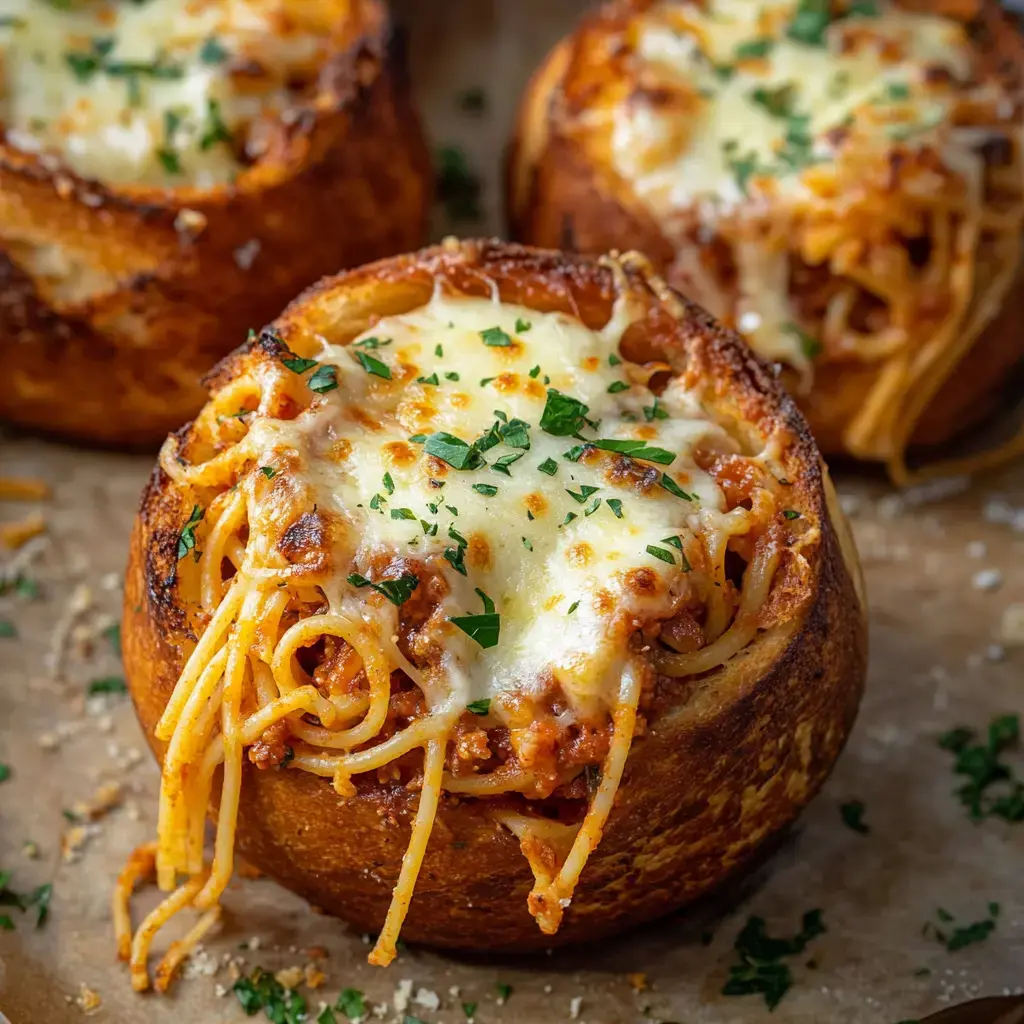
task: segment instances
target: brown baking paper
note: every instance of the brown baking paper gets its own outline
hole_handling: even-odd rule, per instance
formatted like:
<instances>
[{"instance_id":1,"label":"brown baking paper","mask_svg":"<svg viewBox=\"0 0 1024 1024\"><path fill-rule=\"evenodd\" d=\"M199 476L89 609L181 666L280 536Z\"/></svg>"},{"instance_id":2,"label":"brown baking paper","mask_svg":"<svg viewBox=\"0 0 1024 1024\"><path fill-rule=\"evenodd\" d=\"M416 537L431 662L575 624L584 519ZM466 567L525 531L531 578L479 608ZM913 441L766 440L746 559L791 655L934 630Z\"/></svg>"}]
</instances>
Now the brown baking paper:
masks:
<instances>
[{"instance_id":1,"label":"brown baking paper","mask_svg":"<svg viewBox=\"0 0 1024 1024\"><path fill-rule=\"evenodd\" d=\"M478 1024L581 1022L588 1024L787 1022L883 1024L915 1018L973 997L1024 991L1024 824L971 823L955 795L950 756L935 738L956 724L983 729L996 714L1024 711L1024 475L1020 464L978 481L942 481L898 497L875 480L841 474L839 484L862 554L871 605L871 668L867 695L854 735L829 784L773 855L730 893L613 941L532 958L496 960L407 949L388 971L366 966L367 940L265 880L236 878L224 898L224 921L169 997L135 995L115 955L108 909L113 881L130 849L155 835L158 774L124 695L86 696L89 682L122 672L104 629L117 619L128 530L152 459L90 452L21 437L0 437L0 475L40 476L54 488L51 500L38 504L48 524L46 536L3 560L4 573L36 580L41 594L0 596L0 618L15 623L19 637L0 640L0 761L13 769L0 788L0 865L20 892L51 882L54 894L46 923L12 909L16 931L0 931L0 1008L14 1024L63 1024L90 1015L95 1022L239 1022L245 1019L230 989L236 971L300 969L311 1020L347 986L363 990L384 1021L464 1022L463 1002L476 1003ZM565 0L472 0L426 3L407 0L400 9L412 28L414 70L434 143L460 145L484 179L484 221L456 226L465 234L499 231L499 164L516 100L529 71L583 5ZM794 935L805 911L820 907L827 932L789 961L795 982L773 1017L759 996L722 997L736 935L752 913L766 918L771 935ZM944 907L962 924L986 918L990 901L1000 905L996 928L985 941L951 953L924 926ZM489 98L485 116L460 111L459 91L480 86ZM863 800L867 835L844 826L840 805ZM0 521L33 510L3 503ZM75 810L84 823L65 820L63 810Z\"/></svg>"}]
</instances>

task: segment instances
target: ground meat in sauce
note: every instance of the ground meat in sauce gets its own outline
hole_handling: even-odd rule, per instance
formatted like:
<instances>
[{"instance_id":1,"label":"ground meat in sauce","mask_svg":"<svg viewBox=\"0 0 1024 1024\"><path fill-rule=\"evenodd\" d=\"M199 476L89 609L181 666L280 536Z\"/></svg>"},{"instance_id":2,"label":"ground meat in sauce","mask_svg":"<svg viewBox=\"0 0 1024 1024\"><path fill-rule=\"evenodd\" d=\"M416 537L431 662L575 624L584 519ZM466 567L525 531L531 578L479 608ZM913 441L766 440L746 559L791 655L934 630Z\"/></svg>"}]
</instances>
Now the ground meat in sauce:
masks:
<instances>
[{"instance_id":1,"label":"ground meat in sauce","mask_svg":"<svg viewBox=\"0 0 1024 1024\"><path fill-rule=\"evenodd\" d=\"M290 748L287 742L290 736L290 730L287 720L280 720L269 727L263 734L248 750L248 758L258 769L265 769L278 766L287 758Z\"/></svg>"}]
</instances>

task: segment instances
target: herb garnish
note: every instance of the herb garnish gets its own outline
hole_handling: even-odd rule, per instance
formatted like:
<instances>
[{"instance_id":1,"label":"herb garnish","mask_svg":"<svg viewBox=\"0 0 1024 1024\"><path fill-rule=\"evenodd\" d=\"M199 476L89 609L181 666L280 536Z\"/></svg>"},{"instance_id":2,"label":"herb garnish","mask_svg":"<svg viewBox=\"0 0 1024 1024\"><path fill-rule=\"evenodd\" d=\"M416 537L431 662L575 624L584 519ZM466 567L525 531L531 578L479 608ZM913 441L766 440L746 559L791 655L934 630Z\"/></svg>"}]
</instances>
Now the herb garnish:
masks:
<instances>
[{"instance_id":1,"label":"herb garnish","mask_svg":"<svg viewBox=\"0 0 1024 1024\"><path fill-rule=\"evenodd\" d=\"M204 41L198 52L198 58L201 63L208 65L215 65L224 62L229 56L228 52L215 37L211 36Z\"/></svg>"},{"instance_id":2,"label":"herb garnish","mask_svg":"<svg viewBox=\"0 0 1024 1024\"><path fill-rule=\"evenodd\" d=\"M987 738L981 741L974 730L966 727L957 727L939 738L939 746L955 754L954 772L968 780L954 792L968 811L970 818L977 822L994 816L1011 823L1024 822L1024 779L1016 778L1011 767L1001 760L1000 755L1009 750L1018 748L1020 741L1020 715L1008 714L993 719L989 724Z\"/></svg>"},{"instance_id":3,"label":"herb garnish","mask_svg":"<svg viewBox=\"0 0 1024 1024\"><path fill-rule=\"evenodd\" d=\"M791 509L786 509L782 511L782 513L784 519L792 521L802 517L799 511Z\"/></svg>"},{"instance_id":4,"label":"herb garnish","mask_svg":"<svg viewBox=\"0 0 1024 1024\"><path fill-rule=\"evenodd\" d=\"M375 350L391 345L394 339L382 339L375 336L371 336L353 343L353 347L358 348L365 348Z\"/></svg>"},{"instance_id":5,"label":"herb garnish","mask_svg":"<svg viewBox=\"0 0 1024 1024\"><path fill-rule=\"evenodd\" d=\"M695 497L686 492L667 474L663 474L658 484L675 496L688 501L694 501Z\"/></svg>"},{"instance_id":6,"label":"herb garnish","mask_svg":"<svg viewBox=\"0 0 1024 1024\"><path fill-rule=\"evenodd\" d=\"M932 930L936 938L948 951L952 952L983 941L994 931L1000 911L1000 904L991 901L987 906L989 917L965 926L956 926L950 933L934 925L925 925L925 931ZM955 924L954 916L943 908L937 908L936 915L942 924Z\"/></svg>"},{"instance_id":7,"label":"herb garnish","mask_svg":"<svg viewBox=\"0 0 1024 1024\"><path fill-rule=\"evenodd\" d=\"M812 46L823 46L825 42L825 32L831 22L830 4L829 0L801 0L795 16L787 28L787 34L790 39Z\"/></svg>"},{"instance_id":8,"label":"herb garnish","mask_svg":"<svg viewBox=\"0 0 1024 1024\"><path fill-rule=\"evenodd\" d=\"M126 684L124 679L119 677L104 677L95 680L89 683L87 691L89 696L110 693L122 694L127 692Z\"/></svg>"},{"instance_id":9,"label":"herb garnish","mask_svg":"<svg viewBox=\"0 0 1024 1024\"><path fill-rule=\"evenodd\" d=\"M482 483L472 484L472 489L478 493L487 496L493 496L498 493L498 489L496 486Z\"/></svg>"},{"instance_id":10,"label":"herb garnish","mask_svg":"<svg viewBox=\"0 0 1024 1024\"><path fill-rule=\"evenodd\" d=\"M632 458L644 460L664 465L669 465L676 459L675 454L659 447L648 447L646 441L628 440L617 440L604 439L600 440L587 441L587 444L599 449L624 454Z\"/></svg>"},{"instance_id":11,"label":"herb garnish","mask_svg":"<svg viewBox=\"0 0 1024 1024\"><path fill-rule=\"evenodd\" d=\"M853 800L841 804L839 808L843 823L852 830L861 834L866 834L870 833L870 828L863 820L865 805L862 800Z\"/></svg>"},{"instance_id":12,"label":"herb garnish","mask_svg":"<svg viewBox=\"0 0 1024 1024\"><path fill-rule=\"evenodd\" d=\"M557 464L553 459L549 457L536 467L540 472L553 477L557 472L558 468Z\"/></svg>"},{"instance_id":13,"label":"herb garnish","mask_svg":"<svg viewBox=\"0 0 1024 1024\"><path fill-rule=\"evenodd\" d=\"M791 939L772 938L766 934L764 919L751 916L733 944L741 962L730 967L728 979L722 990L723 995L763 994L768 1010L774 1010L792 985L792 976L788 966L780 958L802 953L810 941L826 931L820 910L814 909L806 912L803 916L801 931Z\"/></svg>"},{"instance_id":14,"label":"herb garnish","mask_svg":"<svg viewBox=\"0 0 1024 1024\"><path fill-rule=\"evenodd\" d=\"M223 120L221 115L219 102L212 99L207 99L207 120L199 141L200 150L205 152L220 142L230 145L234 143L234 137Z\"/></svg>"},{"instance_id":15,"label":"herb garnish","mask_svg":"<svg viewBox=\"0 0 1024 1024\"><path fill-rule=\"evenodd\" d=\"M675 564L675 559L670 551L652 544L648 544L645 549L647 553L660 560L674 566Z\"/></svg>"},{"instance_id":16,"label":"herb garnish","mask_svg":"<svg viewBox=\"0 0 1024 1024\"><path fill-rule=\"evenodd\" d=\"M436 432L424 438L424 449L426 453L435 457L458 470L476 469L485 464L479 451L475 445L471 445L459 438L446 432Z\"/></svg>"},{"instance_id":17,"label":"herb garnish","mask_svg":"<svg viewBox=\"0 0 1024 1024\"><path fill-rule=\"evenodd\" d=\"M500 626L500 615L496 613L493 601L477 587L476 592L481 598L484 606L484 613L480 614L456 617L450 618L451 622L473 639L484 649L496 646L499 640Z\"/></svg>"},{"instance_id":18,"label":"herb garnish","mask_svg":"<svg viewBox=\"0 0 1024 1024\"><path fill-rule=\"evenodd\" d=\"M365 998L362 992L353 988L346 988L341 992L334 1008L343 1013L350 1019L364 1017L368 1012Z\"/></svg>"},{"instance_id":19,"label":"herb garnish","mask_svg":"<svg viewBox=\"0 0 1024 1024\"><path fill-rule=\"evenodd\" d=\"M0 762L0 783L7 781L10 778L11 772L10 768L7 764Z\"/></svg>"},{"instance_id":20,"label":"herb garnish","mask_svg":"<svg viewBox=\"0 0 1024 1024\"><path fill-rule=\"evenodd\" d=\"M249 1016L253 1016L262 1008L267 1019L276 1024L300 1024L307 1020L307 1007L305 999L295 990L285 989L272 974L257 967L249 978L240 978L232 988L244 1012Z\"/></svg>"},{"instance_id":21,"label":"herb garnish","mask_svg":"<svg viewBox=\"0 0 1024 1024\"><path fill-rule=\"evenodd\" d=\"M0 906L12 906L24 913L36 907L36 927L41 928L48 918L53 886L48 883L40 886L28 893L19 893L9 887L10 871L0 871ZM7 915L1 915L0 926L6 930L12 930L14 926L13 920Z\"/></svg>"},{"instance_id":22,"label":"herb garnish","mask_svg":"<svg viewBox=\"0 0 1024 1024\"><path fill-rule=\"evenodd\" d=\"M362 350L355 351L355 356L364 370L368 373L388 380L392 379L391 369L384 363Z\"/></svg>"},{"instance_id":23,"label":"herb garnish","mask_svg":"<svg viewBox=\"0 0 1024 1024\"><path fill-rule=\"evenodd\" d=\"M303 374L313 367L318 365L316 360L303 358L292 354L291 356L282 358L283 365L291 371L299 375Z\"/></svg>"},{"instance_id":24,"label":"herb garnish","mask_svg":"<svg viewBox=\"0 0 1024 1024\"><path fill-rule=\"evenodd\" d=\"M532 322L517 317L514 328L517 334L524 333L530 330L532 326Z\"/></svg>"},{"instance_id":25,"label":"herb garnish","mask_svg":"<svg viewBox=\"0 0 1024 1024\"><path fill-rule=\"evenodd\" d=\"M478 716L483 716L488 715L491 701L489 697L471 702L466 706L466 710Z\"/></svg>"},{"instance_id":26,"label":"herb garnish","mask_svg":"<svg viewBox=\"0 0 1024 1024\"><path fill-rule=\"evenodd\" d=\"M547 400L540 421L540 428L555 436L573 436L584 426L589 407L581 402L552 388L547 389Z\"/></svg>"},{"instance_id":27,"label":"herb garnish","mask_svg":"<svg viewBox=\"0 0 1024 1024\"><path fill-rule=\"evenodd\" d=\"M601 488L585 484L580 486L579 494L566 488L566 493L578 503L583 504L593 494Z\"/></svg>"},{"instance_id":28,"label":"herb garnish","mask_svg":"<svg viewBox=\"0 0 1024 1024\"><path fill-rule=\"evenodd\" d=\"M9 620L4 619L0 619L0 639L10 639L18 637L18 632L14 623Z\"/></svg>"},{"instance_id":29,"label":"herb garnish","mask_svg":"<svg viewBox=\"0 0 1024 1024\"><path fill-rule=\"evenodd\" d=\"M422 376L415 379L417 383L425 384L435 386L439 386L439 379L436 371L429 376Z\"/></svg>"},{"instance_id":30,"label":"herb garnish","mask_svg":"<svg viewBox=\"0 0 1024 1024\"><path fill-rule=\"evenodd\" d=\"M259 468L266 478L271 479L275 476L277 471L274 467L268 466L261 466Z\"/></svg>"},{"instance_id":31,"label":"herb garnish","mask_svg":"<svg viewBox=\"0 0 1024 1024\"><path fill-rule=\"evenodd\" d=\"M644 417L648 423L656 419L668 419L668 414L659 404L658 398L656 396L652 406L643 408Z\"/></svg>"},{"instance_id":32,"label":"herb garnish","mask_svg":"<svg viewBox=\"0 0 1024 1024\"><path fill-rule=\"evenodd\" d=\"M763 37L746 41L740 44L735 48L734 55L735 59L739 60L761 58L770 54L775 45L774 39Z\"/></svg>"},{"instance_id":33,"label":"herb garnish","mask_svg":"<svg viewBox=\"0 0 1024 1024\"><path fill-rule=\"evenodd\" d=\"M177 557L180 561L188 552L195 549L196 542L195 529L205 516L205 510L196 503L187 521L180 533L177 550ZM195 557L197 562L200 553L196 550Z\"/></svg>"},{"instance_id":34,"label":"herb garnish","mask_svg":"<svg viewBox=\"0 0 1024 1024\"><path fill-rule=\"evenodd\" d=\"M360 588L368 586L385 596L391 603L399 607L409 600L413 592L419 586L419 579L415 574L407 573L394 580L383 580L379 582L373 582L361 575L353 573L347 577L347 582L354 587Z\"/></svg>"},{"instance_id":35,"label":"herb garnish","mask_svg":"<svg viewBox=\"0 0 1024 1024\"><path fill-rule=\"evenodd\" d=\"M630 384L624 381L617 380L609 384L607 388L607 393L614 394L629 390Z\"/></svg>"},{"instance_id":36,"label":"herb garnish","mask_svg":"<svg viewBox=\"0 0 1024 1024\"><path fill-rule=\"evenodd\" d=\"M623 519L622 507L622 503L621 499L614 498L606 500L606 503L612 511L616 518Z\"/></svg>"},{"instance_id":37,"label":"herb garnish","mask_svg":"<svg viewBox=\"0 0 1024 1024\"><path fill-rule=\"evenodd\" d=\"M494 326L478 332L485 345L491 347L509 347L513 345L513 340L500 326Z\"/></svg>"}]
</instances>

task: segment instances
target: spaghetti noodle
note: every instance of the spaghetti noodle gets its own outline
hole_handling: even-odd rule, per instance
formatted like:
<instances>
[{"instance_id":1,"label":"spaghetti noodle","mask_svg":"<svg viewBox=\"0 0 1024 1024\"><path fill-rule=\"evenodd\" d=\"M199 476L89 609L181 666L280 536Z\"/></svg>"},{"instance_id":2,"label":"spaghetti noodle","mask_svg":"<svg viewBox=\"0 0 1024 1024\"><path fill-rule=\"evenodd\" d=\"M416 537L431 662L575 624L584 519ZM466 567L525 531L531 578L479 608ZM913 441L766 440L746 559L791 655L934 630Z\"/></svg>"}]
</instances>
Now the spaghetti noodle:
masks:
<instances>
[{"instance_id":1,"label":"spaghetti noodle","mask_svg":"<svg viewBox=\"0 0 1024 1024\"><path fill-rule=\"evenodd\" d=\"M181 674L155 731L164 747L157 842L136 852L113 895L118 947L137 989L146 988L151 943L167 921L189 905L202 915L157 967L155 986L162 991L191 946L216 923L219 900L231 876L241 788L249 769L301 771L322 777L346 800L376 784L418 794L408 843L370 963L390 963L445 794L481 801L518 840L536 878L528 905L543 933L554 934L611 813L634 736L657 680L710 672L749 642L766 621L769 592L781 559L797 559L794 533L813 543L817 528L785 504L786 485L769 449L757 450L706 412L697 394L664 363L634 364L620 354L620 341L639 315L621 298L603 330L591 330L574 316L455 293L438 278L432 300L334 344L319 332L288 341L307 355L298 355L271 330L239 357L188 435L169 439L159 463L181 508L176 594L188 617ZM134 886L148 876L170 895L132 932L129 902ZM203 854L203 828L210 800L218 807L212 859ZM558 821L534 809L558 807Z\"/></svg>"}]
</instances>

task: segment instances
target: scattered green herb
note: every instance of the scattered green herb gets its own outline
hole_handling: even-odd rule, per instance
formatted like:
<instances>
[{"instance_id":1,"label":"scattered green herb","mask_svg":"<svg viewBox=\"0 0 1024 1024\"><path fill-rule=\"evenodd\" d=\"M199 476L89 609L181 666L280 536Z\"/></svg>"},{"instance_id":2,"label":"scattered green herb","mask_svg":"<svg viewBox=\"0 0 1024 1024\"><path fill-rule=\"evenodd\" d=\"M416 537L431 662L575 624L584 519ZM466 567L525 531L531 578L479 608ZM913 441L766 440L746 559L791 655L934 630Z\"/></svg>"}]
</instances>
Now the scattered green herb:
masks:
<instances>
[{"instance_id":1,"label":"scattered green herb","mask_svg":"<svg viewBox=\"0 0 1024 1024\"><path fill-rule=\"evenodd\" d=\"M791 521L802 517L799 511L791 509L782 510L782 514L785 519Z\"/></svg>"},{"instance_id":2,"label":"scattered green herb","mask_svg":"<svg viewBox=\"0 0 1024 1024\"><path fill-rule=\"evenodd\" d=\"M17 638L19 634L14 623L6 619L0 619L0 639L8 639Z\"/></svg>"},{"instance_id":3,"label":"scattered green herb","mask_svg":"<svg viewBox=\"0 0 1024 1024\"><path fill-rule=\"evenodd\" d=\"M550 387L547 391L547 398L540 422L541 429L555 436L573 436L584 426L589 406Z\"/></svg>"},{"instance_id":4,"label":"scattered green herb","mask_svg":"<svg viewBox=\"0 0 1024 1024\"><path fill-rule=\"evenodd\" d=\"M259 468L266 478L271 479L276 475L276 471L273 467L269 466L261 466Z\"/></svg>"},{"instance_id":5,"label":"scattered green herb","mask_svg":"<svg viewBox=\"0 0 1024 1024\"><path fill-rule=\"evenodd\" d=\"M194 551L196 543L195 530L204 517L206 510L195 504L187 521L180 533L177 551L177 559L181 559L190 551ZM195 557L198 561L198 551Z\"/></svg>"},{"instance_id":6,"label":"scattered green herb","mask_svg":"<svg viewBox=\"0 0 1024 1024\"><path fill-rule=\"evenodd\" d=\"M578 503L583 504L593 494L601 488L585 484L580 486L580 492L576 492L566 489L566 493Z\"/></svg>"},{"instance_id":7,"label":"scattered green herb","mask_svg":"<svg viewBox=\"0 0 1024 1024\"><path fill-rule=\"evenodd\" d=\"M466 707L467 711L479 716L484 716L488 714L491 702L489 698L485 698L471 702Z\"/></svg>"},{"instance_id":8,"label":"scattered green herb","mask_svg":"<svg viewBox=\"0 0 1024 1024\"><path fill-rule=\"evenodd\" d=\"M675 454L659 447L648 447L646 441L628 440L615 440L606 439L589 441L586 443L598 449L615 452L627 455L631 458L649 461L664 465L671 464L676 458Z\"/></svg>"},{"instance_id":9,"label":"scattered green herb","mask_svg":"<svg viewBox=\"0 0 1024 1024\"><path fill-rule=\"evenodd\" d=\"M675 496L688 501L694 501L695 497L686 492L667 474L663 474L658 484Z\"/></svg>"},{"instance_id":10,"label":"scattered green herb","mask_svg":"<svg viewBox=\"0 0 1024 1024\"><path fill-rule=\"evenodd\" d=\"M533 547L532 542L525 536L521 538L523 546L529 551L533 552Z\"/></svg>"},{"instance_id":11,"label":"scattered green herb","mask_svg":"<svg viewBox=\"0 0 1024 1024\"><path fill-rule=\"evenodd\" d=\"M480 336L486 345L492 347L509 347L513 345L513 340L500 326L494 326L479 332Z\"/></svg>"},{"instance_id":12,"label":"scattered green herb","mask_svg":"<svg viewBox=\"0 0 1024 1024\"><path fill-rule=\"evenodd\" d=\"M89 683L87 691L89 696L111 693L121 694L127 692L126 684L124 679L119 677L104 677L95 680Z\"/></svg>"},{"instance_id":13,"label":"scattered green herb","mask_svg":"<svg viewBox=\"0 0 1024 1024\"><path fill-rule=\"evenodd\" d=\"M735 47L734 56L736 60L756 59L768 56L774 48L775 44L774 40L766 37L746 41Z\"/></svg>"},{"instance_id":14,"label":"scattered green herb","mask_svg":"<svg viewBox=\"0 0 1024 1024\"><path fill-rule=\"evenodd\" d=\"M349 1019L360 1018L366 1016L368 1009L364 994L359 990L352 988L346 988L341 992L334 1008L345 1014Z\"/></svg>"},{"instance_id":15,"label":"scattered green herb","mask_svg":"<svg viewBox=\"0 0 1024 1024\"><path fill-rule=\"evenodd\" d=\"M288 358L282 358L282 363L286 368L295 373L301 375L317 365L317 361L312 359L308 359L292 355Z\"/></svg>"},{"instance_id":16,"label":"scattered green herb","mask_svg":"<svg viewBox=\"0 0 1024 1024\"><path fill-rule=\"evenodd\" d=\"M417 378L416 381L418 383L436 386L439 386L439 379L436 371L429 376L422 376Z\"/></svg>"},{"instance_id":17,"label":"scattered green herb","mask_svg":"<svg viewBox=\"0 0 1024 1024\"><path fill-rule=\"evenodd\" d=\"M384 363L362 350L358 350L355 354L362 368L368 373L384 379L391 380L392 376L390 368Z\"/></svg>"},{"instance_id":18,"label":"scattered green herb","mask_svg":"<svg viewBox=\"0 0 1024 1024\"><path fill-rule=\"evenodd\" d=\"M765 932L765 920L751 916L733 944L741 962L730 967L728 979L722 990L723 996L762 994L769 1010L775 1009L792 985L792 976L788 965L781 961L782 957L798 955L804 951L811 940L826 931L820 910L810 910L803 915L801 931L791 939L772 938Z\"/></svg>"},{"instance_id":19,"label":"scattered green herb","mask_svg":"<svg viewBox=\"0 0 1024 1024\"><path fill-rule=\"evenodd\" d=\"M552 458L548 457L537 467L540 472L553 477L557 472L558 467L556 462Z\"/></svg>"},{"instance_id":20,"label":"scattered green herb","mask_svg":"<svg viewBox=\"0 0 1024 1024\"><path fill-rule=\"evenodd\" d=\"M1024 780L1016 777L1012 768L1002 760L1002 754L1020 747L1020 716L1014 713L995 717L989 724L987 735L984 739L979 738L973 729L961 727L951 730L939 738L939 746L956 755L953 772L967 779L955 792L973 820L977 822L990 817L996 817L1011 823L1024 822Z\"/></svg>"},{"instance_id":21,"label":"scattered green herb","mask_svg":"<svg viewBox=\"0 0 1024 1024\"><path fill-rule=\"evenodd\" d=\"M853 800L841 804L839 808L843 823L852 830L861 834L866 834L870 833L870 828L863 820L866 805L860 800Z\"/></svg>"},{"instance_id":22,"label":"scattered green herb","mask_svg":"<svg viewBox=\"0 0 1024 1024\"><path fill-rule=\"evenodd\" d=\"M613 498L607 499L606 503L612 511L616 518L623 519L622 504L621 499Z\"/></svg>"},{"instance_id":23,"label":"scattered green herb","mask_svg":"<svg viewBox=\"0 0 1024 1024\"><path fill-rule=\"evenodd\" d=\"M607 388L607 393L614 394L629 390L630 384L624 381L613 381Z\"/></svg>"},{"instance_id":24,"label":"scattered green herb","mask_svg":"<svg viewBox=\"0 0 1024 1024\"><path fill-rule=\"evenodd\" d=\"M518 334L524 333L530 330L532 326L532 322L517 317L515 324L515 332Z\"/></svg>"},{"instance_id":25,"label":"scattered green herb","mask_svg":"<svg viewBox=\"0 0 1024 1024\"><path fill-rule=\"evenodd\" d=\"M478 468L484 464L484 460L476 447L451 434L444 432L436 432L424 438L424 449L427 454L435 457L458 470L466 470Z\"/></svg>"},{"instance_id":26,"label":"scattered green herb","mask_svg":"<svg viewBox=\"0 0 1024 1024\"><path fill-rule=\"evenodd\" d=\"M262 1009L266 1018L274 1024L302 1024L307 1018L307 1008L305 999L295 990L285 989L272 974L257 967L249 978L244 977L235 982L233 990L246 1016L254 1016Z\"/></svg>"},{"instance_id":27,"label":"scattered green herb","mask_svg":"<svg viewBox=\"0 0 1024 1024\"><path fill-rule=\"evenodd\" d=\"M351 585L358 588L369 587L385 596L391 603L399 607L409 600L413 592L419 586L419 579L415 574L407 573L397 579L374 582L359 574L352 574L347 577L347 582Z\"/></svg>"},{"instance_id":28,"label":"scattered green herb","mask_svg":"<svg viewBox=\"0 0 1024 1024\"><path fill-rule=\"evenodd\" d=\"M948 932L942 928L933 925L929 926L936 938L948 951L953 952L974 944L982 942L994 931L1000 911L999 903L989 902L988 907L989 917L964 926L957 926ZM943 908L937 908L936 915L943 925L955 923L954 916Z\"/></svg>"},{"instance_id":29,"label":"scattered green herb","mask_svg":"<svg viewBox=\"0 0 1024 1024\"><path fill-rule=\"evenodd\" d=\"M201 63L208 65L214 65L222 63L228 58L229 53L215 37L211 36L204 41L198 52L198 57Z\"/></svg>"},{"instance_id":30,"label":"scattered green herb","mask_svg":"<svg viewBox=\"0 0 1024 1024\"><path fill-rule=\"evenodd\" d=\"M454 617L449 620L485 649L496 646L499 641L500 625L500 615L495 612L493 602L477 588L477 594L481 597L485 610L483 614Z\"/></svg>"}]
</instances>

